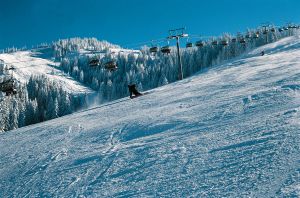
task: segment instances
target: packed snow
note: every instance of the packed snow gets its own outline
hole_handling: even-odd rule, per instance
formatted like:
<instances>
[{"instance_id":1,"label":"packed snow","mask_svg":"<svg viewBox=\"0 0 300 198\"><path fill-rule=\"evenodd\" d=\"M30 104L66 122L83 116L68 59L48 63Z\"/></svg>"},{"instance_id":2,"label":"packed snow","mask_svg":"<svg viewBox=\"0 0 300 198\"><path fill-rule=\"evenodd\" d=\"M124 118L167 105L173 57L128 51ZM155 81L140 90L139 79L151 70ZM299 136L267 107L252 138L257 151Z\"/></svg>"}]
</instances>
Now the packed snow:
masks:
<instances>
[{"instance_id":1,"label":"packed snow","mask_svg":"<svg viewBox=\"0 0 300 198\"><path fill-rule=\"evenodd\" d=\"M300 36L293 36L254 50L239 58L207 70L190 78L149 91L149 94L134 99L124 98L94 108L53 120L0 134L0 197L212 197L300 197L300 82ZM262 49L266 52L266 56L259 56Z\"/></svg>"},{"instance_id":2,"label":"packed snow","mask_svg":"<svg viewBox=\"0 0 300 198\"><path fill-rule=\"evenodd\" d=\"M19 51L17 52L0 54L0 60L4 60L4 63L15 68L13 75L20 83L26 83L29 79L31 75L45 75L59 84L63 85L63 87L67 92L76 94L83 93L94 93L91 89L81 84L71 77L69 76L59 69L59 63L51 60L50 56L47 52L47 48L45 49L39 49L28 51Z\"/></svg>"}]
</instances>

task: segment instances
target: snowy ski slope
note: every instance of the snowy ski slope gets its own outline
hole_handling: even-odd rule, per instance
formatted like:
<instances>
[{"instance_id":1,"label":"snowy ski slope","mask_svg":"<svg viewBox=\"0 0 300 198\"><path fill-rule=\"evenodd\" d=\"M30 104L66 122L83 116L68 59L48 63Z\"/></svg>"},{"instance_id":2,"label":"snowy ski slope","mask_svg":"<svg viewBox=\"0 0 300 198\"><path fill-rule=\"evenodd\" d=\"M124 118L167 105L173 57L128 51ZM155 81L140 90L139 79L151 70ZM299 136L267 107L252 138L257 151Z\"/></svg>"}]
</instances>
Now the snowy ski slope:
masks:
<instances>
[{"instance_id":1,"label":"snowy ski slope","mask_svg":"<svg viewBox=\"0 0 300 198\"><path fill-rule=\"evenodd\" d=\"M7 64L12 65L16 69L13 74L16 79L22 83L28 81L31 75L45 75L51 79L62 85L66 92L77 94L80 93L92 93L93 91L89 88L83 85L71 77L63 73L58 67L58 63L53 62L47 54L45 49L40 49L36 50L26 51L21 51L12 53L8 53L0 54L0 58Z\"/></svg>"},{"instance_id":2,"label":"snowy ski slope","mask_svg":"<svg viewBox=\"0 0 300 198\"><path fill-rule=\"evenodd\" d=\"M211 69L187 79L154 90L149 94L132 100L125 98L91 109L53 120L0 134L0 197L300 197L300 36L294 36L252 51L240 58ZM258 56L263 48L266 52L266 56Z\"/></svg>"}]
</instances>

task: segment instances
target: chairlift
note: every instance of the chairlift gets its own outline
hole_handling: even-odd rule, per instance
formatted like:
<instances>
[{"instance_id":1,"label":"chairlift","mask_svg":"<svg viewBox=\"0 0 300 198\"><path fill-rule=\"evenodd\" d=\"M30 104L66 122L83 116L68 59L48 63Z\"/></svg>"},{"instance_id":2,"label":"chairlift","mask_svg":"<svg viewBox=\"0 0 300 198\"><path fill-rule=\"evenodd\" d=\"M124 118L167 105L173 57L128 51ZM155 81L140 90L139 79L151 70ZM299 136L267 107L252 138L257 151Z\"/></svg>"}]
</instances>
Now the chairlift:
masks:
<instances>
[{"instance_id":1,"label":"chairlift","mask_svg":"<svg viewBox=\"0 0 300 198\"><path fill-rule=\"evenodd\" d=\"M168 46L169 45L165 46L161 48L161 52L164 54L169 54L171 51L170 47Z\"/></svg>"},{"instance_id":2,"label":"chairlift","mask_svg":"<svg viewBox=\"0 0 300 198\"><path fill-rule=\"evenodd\" d=\"M6 70L12 70L13 71L17 69L12 65Z\"/></svg>"},{"instance_id":3,"label":"chairlift","mask_svg":"<svg viewBox=\"0 0 300 198\"><path fill-rule=\"evenodd\" d=\"M14 81L11 77L10 79L4 82L0 83L0 91L5 92L6 94L6 96L13 95L11 94L15 94L17 93L14 85Z\"/></svg>"},{"instance_id":4,"label":"chairlift","mask_svg":"<svg viewBox=\"0 0 300 198\"><path fill-rule=\"evenodd\" d=\"M112 60L107 62L104 64L105 69L112 71L114 71L118 69L116 61Z\"/></svg>"},{"instance_id":5,"label":"chairlift","mask_svg":"<svg viewBox=\"0 0 300 198\"><path fill-rule=\"evenodd\" d=\"M204 46L204 42L202 41L198 41L194 44L198 47L203 47Z\"/></svg>"},{"instance_id":6,"label":"chairlift","mask_svg":"<svg viewBox=\"0 0 300 198\"><path fill-rule=\"evenodd\" d=\"M221 43L222 46L227 46L228 45L228 41L226 40L222 40Z\"/></svg>"},{"instance_id":7,"label":"chairlift","mask_svg":"<svg viewBox=\"0 0 300 198\"><path fill-rule=\"evenodd\" d=\"M214 46L218 45L218 41L217 40L213 40L215 41L212 41L212 45L214 45Z\"/></svg>"},{"instance_id":8,"label":"chairlift","mask_svg":"<svg viewBox=\"0 0 300 198\"><path fill-rule=\"evenodd\" d=\"M158 47L156 46L150 48L150 53L157 53L158 51Z\"/></svg>"},{"instance_id":9,"label":"chairlift","mask_svg":"<svg viewBox=\"0 0 300 198\"><path fill-rule=\"evenodd\" d=\"M267 29L266 28L263 32L264 36L265 35L267 34L269 30Z\"/></svg>"},{"instance_id":10,"label":"chairlift","mask_svg":"<svg viewBox=\"0 0 300 198\"><path fill-rule=\"evenodd\" d=\"M189 42L186 44L186 48L190 48L193 47L193 43Z\"/></svg>"},{"instance_id":11,"label":"chairlift","mask_svg":"<svg viewBox=\"0 0 300 198\"><path fill-rule=\"evenodd\" d=\"M273 26L273 28L271 28L271 32L274 32L272 33L276 32L276 30Z\"/></svg>"},{"instance_id":12,"label":"chairlift","mask_svg":"<svg viewBox=\"0 0 300 198\"><path fill-rule=\"evenodd\" d=\"M239 44L246 44L246 42L245 38L240 38L239 42L241 43Z\"/></svg>"},{"instance_id":13,"label":"chairlift","mask_svg":"<svg viewBox=\"0 0 300 198\"><path fill-rule=\"evenodd\" d=\"M89 66L94 67L101 65L100 64L100 62L98 58L95 58L89 61Z\"/></svg>"}]
</instances>

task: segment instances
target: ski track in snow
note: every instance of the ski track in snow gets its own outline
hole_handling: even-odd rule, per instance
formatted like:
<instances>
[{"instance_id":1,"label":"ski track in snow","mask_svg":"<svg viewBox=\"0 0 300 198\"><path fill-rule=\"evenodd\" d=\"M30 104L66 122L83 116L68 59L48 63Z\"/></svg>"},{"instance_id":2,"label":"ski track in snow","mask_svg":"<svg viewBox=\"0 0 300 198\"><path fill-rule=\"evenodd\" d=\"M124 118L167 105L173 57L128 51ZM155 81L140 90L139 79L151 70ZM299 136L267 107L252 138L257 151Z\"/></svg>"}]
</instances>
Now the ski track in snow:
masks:
<instances>
[{"instance_id":1,"label":"ski track in snow","mask_svg":"<svg viewBox=\"0 0 300 198\"><path fill-rule=\"evenodd\" d=\"M131 100L123 99L98 107L53 120L0 134L0 197L211 197L300 197L300 121L300 53L300 36L294 36L262 47L250 52L245 56L184 80L155 89L151 94ZM263 48L266 52L266 56L257 56Z\"/></svg>"}]
</instances>

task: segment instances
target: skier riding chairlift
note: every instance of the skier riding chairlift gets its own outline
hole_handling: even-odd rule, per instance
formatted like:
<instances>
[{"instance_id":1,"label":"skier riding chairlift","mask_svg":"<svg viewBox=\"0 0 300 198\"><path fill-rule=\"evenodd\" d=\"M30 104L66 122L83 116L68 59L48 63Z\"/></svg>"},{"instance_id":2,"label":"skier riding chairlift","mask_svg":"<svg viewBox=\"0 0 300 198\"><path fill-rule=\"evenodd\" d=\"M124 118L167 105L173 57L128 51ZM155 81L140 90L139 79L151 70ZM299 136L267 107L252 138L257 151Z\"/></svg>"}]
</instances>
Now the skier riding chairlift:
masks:
<instances>
[{"instance_id":1,"label":"skier riding chairlift","mask_svg":"<svg viewBox=\"0 0 300 198\"><path fill-rule=\"evenodd\" d=\"M130 97L131 99L139 96L143 95L143 94L137 91L136 86L135 84L130 84L132 85L128 85L129 90L130 94Z\"/></svg>"}]
</instances>

